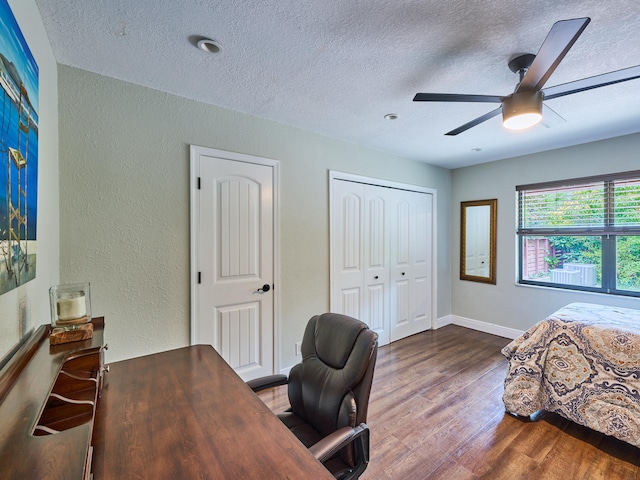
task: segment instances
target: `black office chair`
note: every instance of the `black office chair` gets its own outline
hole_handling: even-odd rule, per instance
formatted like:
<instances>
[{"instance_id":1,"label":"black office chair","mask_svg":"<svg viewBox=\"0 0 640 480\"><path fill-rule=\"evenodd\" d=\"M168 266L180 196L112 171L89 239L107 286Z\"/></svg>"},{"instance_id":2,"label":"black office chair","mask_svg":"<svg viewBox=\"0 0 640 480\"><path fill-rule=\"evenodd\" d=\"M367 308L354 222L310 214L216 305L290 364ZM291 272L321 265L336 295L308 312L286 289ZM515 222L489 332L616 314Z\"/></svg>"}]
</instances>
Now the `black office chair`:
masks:
<instances>
[{"instance_id":1,"label":"black office chair","mask_svg":"<svg viewBox=\"0 0 640 480\"><path fill-rule=\"evenodd\" d=\"M288 384L289 409L278 415L281 420L333 475L337 479L356 479L367 469L369 458L369 429L366 423L369 399L377 353L377 335L365 323L345 315L329 313L311 317L306 327L301 346L302 362L291 369L288 379L285 375L274 375L249 381L248 385L256 392L271 387Z\"/></svg>"}]
</instances>

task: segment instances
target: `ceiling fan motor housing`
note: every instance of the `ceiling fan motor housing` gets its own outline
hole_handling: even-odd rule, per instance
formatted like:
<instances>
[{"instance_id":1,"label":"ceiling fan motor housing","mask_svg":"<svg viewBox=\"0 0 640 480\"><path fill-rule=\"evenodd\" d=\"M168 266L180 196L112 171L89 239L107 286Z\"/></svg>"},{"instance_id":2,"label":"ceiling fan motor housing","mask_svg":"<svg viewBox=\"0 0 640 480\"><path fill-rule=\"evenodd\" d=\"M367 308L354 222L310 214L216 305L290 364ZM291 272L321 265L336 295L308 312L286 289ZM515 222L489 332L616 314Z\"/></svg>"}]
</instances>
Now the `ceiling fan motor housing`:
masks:
<instances>
[{"instance_id":1,"label":"ceiling fan motor housing","mask_svg":"<svg viewBox=\"0 0 640 480\"><path fill-rule=\"evenodd\" d=\"M540 91L523 91L516 92L504 98L502 104L503 123L506 128L513 129L524 129L534 125L542 119L542 105L544 94Z\"/></svg>"}]
</instances>

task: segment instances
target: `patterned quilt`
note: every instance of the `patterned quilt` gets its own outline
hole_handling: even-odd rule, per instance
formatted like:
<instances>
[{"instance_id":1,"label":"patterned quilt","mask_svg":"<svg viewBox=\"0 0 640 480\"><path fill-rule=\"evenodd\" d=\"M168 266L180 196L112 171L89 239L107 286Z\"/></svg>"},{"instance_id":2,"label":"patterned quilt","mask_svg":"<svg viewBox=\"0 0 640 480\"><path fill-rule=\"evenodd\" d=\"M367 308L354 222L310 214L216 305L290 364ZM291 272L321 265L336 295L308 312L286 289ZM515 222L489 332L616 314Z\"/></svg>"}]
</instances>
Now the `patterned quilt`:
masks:
<instances>
[{"instance_id":1,"label":"patterned quilt","mask_svg":"<svg viewBox=\"0 0 640 480\"><path fill-rule=\"evenodd\" d=\"M640 447L640 310L636 310L583 303L572 303L555 312L503 348L502 353L509 359L503 401L508 412L526 416L540 410L554 412L577 423Z\"/></svg>"}]
</instances>

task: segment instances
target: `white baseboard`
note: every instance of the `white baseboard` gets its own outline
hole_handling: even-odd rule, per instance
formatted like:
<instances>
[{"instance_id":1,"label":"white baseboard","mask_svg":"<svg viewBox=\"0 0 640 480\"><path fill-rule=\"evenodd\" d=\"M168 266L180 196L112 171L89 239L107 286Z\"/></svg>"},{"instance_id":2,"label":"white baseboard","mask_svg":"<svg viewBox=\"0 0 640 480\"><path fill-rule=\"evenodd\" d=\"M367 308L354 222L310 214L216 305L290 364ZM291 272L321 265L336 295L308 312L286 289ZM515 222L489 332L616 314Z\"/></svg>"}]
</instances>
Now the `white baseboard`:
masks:
<instances>
[{"instance_id":1,"label":"white baseboard","mask_svg":"<svg viewBox=\"0 0 640 480\"><path fill-rule=\"evenodd\" d=\"M438 319L435 328L440 328L446 325L452 324L491 334L507 338L514 339L525 333L523 331L486 322L455 315L448 315Z\"/></svg>"},{"instance_id":2,"label":"white baseboard","mask_svg":"<svg viewBox=\"0 0 640 480\"><path fill-rule=\"evenodd\" d=\"M434 329L438 329L447 325L455 323L454 322L454 316L452 315L446 315L448 316L441 317L437 319L434 326L433 327Z\"/></svg>"}]
</instances>

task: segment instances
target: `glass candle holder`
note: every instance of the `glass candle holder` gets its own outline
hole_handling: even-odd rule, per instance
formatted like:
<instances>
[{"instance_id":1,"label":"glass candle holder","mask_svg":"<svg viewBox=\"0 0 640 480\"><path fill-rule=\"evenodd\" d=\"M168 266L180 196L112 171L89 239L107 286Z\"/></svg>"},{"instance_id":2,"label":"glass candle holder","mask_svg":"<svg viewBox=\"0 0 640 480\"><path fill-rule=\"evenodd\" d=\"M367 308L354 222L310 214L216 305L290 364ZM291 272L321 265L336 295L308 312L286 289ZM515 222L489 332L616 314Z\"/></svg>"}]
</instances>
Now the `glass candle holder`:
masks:
<instances>
[{"instance_id":1,"label":"glass candle holder","mask_svg":"<svg viewBox=\"0 0 640 480\"><path fill-rule=\"evenodd\" d=\"M69 330L78 328L91 321L90 283L77 283L79 284L58 285L50 288L51 324L53 328L63 328Z\"/></svg>"}]
</instances>

